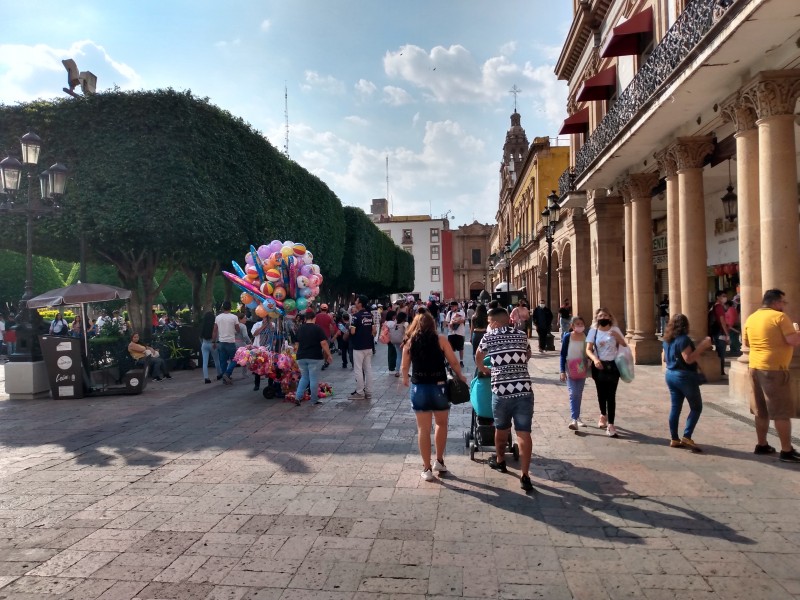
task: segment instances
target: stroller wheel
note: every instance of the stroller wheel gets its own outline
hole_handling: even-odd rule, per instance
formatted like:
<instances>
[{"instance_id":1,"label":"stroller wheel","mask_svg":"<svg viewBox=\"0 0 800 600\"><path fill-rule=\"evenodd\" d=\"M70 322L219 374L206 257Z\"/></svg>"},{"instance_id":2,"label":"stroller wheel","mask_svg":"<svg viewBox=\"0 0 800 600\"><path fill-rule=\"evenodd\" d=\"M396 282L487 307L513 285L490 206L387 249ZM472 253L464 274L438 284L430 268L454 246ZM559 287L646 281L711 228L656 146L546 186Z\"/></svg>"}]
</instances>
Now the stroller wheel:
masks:
<instances>
[{"instance_id":1,"label":"stroller wheel","mask_svg":"<svg viewBox=\"0 0 800 600\"><path fill-rule=\"evenodd\" d=\"M512 449L513 456L515 460L519 460L519 447L517 443L514 443Z\"/></svg>"},{"instance_id":2,"label":"stroller wheel","mask_svg":"<svg viewBox=\"0 0 800 600\"><path fill-rule=\"evenodd\" d=\"M468 448L470 447L470 438L471 440L470 432L465 431L464 433L465 447Z\"/></svg>"},{"instance_id":3,"label":"stroller wheel","mask_svg":"<svg viewBox=\"0 0 800 600\"><path fill-rule=\"evenodd\" d=\"M471 444L470 447L470 458L473 462L475 459L475 452L476 448L474 444Z\"/></svg>"}]
</instances>

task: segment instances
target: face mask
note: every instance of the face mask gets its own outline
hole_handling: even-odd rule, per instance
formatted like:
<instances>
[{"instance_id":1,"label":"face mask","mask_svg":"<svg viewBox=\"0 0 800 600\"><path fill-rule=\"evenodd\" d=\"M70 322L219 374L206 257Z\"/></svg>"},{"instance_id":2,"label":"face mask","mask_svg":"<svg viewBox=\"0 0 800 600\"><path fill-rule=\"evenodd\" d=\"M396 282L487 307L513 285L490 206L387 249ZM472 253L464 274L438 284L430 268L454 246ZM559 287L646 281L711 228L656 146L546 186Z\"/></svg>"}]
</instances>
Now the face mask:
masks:
<instances>
[{"instance_id":1,"label":"face mask","mask_svg":"<svg viewBox=\"0 0 800 600\"><path fill-rule=\"evenodd\" d=\"M545 303L540 303L539 306L543 308L545 307Z\"/></svg>"},{"instance_id":2,"label":"face mask","mask_svg":"<svg viewBox=\"0 0 800 600\"><path fill-rule=\"evenodd\" d=\"M577 333L583 333L585 329L585 326L581 325L577 325L573 327L573 331Z\"/></svg>"},{"instance_id":3,"label":"face mask","mask_svg":"<svg viewBox=\"0 0 800 600\"><path fill-rule=\"evenodd\" d=\"M597 321L598 325L603 327L611 325L611 320L609 319L600 319Z\"/></svg>"}]
</instances>

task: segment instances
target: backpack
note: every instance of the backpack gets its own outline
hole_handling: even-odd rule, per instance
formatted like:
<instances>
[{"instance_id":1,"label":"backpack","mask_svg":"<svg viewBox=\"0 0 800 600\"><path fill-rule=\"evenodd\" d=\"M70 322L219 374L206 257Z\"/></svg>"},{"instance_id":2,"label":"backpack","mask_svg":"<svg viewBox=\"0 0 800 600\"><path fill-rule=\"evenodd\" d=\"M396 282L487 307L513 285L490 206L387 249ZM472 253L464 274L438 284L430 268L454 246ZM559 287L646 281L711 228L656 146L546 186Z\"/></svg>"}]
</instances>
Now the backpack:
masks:
<instances>
[{"instance_id":1,"label":"backpack","mask_svg":"<svg viewBox=\"0 0 800 600\"><path fill-rule=\"evenodd\" d=\"M715 311L716 303L711 306L708 312L708 335L713 338L718 336L720 332L720 326Z\"/></svg>"},{"instance_id":2,"label":"backpack","mask_svg":"<svg viewBox=\"0 0 800 600\"><path fill-rule=\"evenodd\" d=\"M406 328L405 323L401 324L395 324L393 328L390 329L389 334L390 342L393 344L398 344L402 343L405 334Z\"/></svg>"}]
</instances>

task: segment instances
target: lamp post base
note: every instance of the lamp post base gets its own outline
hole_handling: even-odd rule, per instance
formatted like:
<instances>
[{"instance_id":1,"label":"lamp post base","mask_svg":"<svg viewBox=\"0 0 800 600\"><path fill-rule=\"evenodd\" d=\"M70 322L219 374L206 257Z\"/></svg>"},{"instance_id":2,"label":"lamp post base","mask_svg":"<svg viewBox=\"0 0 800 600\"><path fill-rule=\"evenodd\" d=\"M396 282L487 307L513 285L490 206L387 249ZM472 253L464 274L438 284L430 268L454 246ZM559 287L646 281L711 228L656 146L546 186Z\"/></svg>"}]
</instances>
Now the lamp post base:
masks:
<instances>
[{"instance_id":1,"label":"lamp post base","mask_svg":"<svg viewBox=\"0 0 800 600\"><path fill-rule=\"evenodd\" d=\"M27 400L48 398L50 394L50 388L44 360L35 362L10 362L5 365L5 388L10 400Z\"/></svg>"}]
</instances>

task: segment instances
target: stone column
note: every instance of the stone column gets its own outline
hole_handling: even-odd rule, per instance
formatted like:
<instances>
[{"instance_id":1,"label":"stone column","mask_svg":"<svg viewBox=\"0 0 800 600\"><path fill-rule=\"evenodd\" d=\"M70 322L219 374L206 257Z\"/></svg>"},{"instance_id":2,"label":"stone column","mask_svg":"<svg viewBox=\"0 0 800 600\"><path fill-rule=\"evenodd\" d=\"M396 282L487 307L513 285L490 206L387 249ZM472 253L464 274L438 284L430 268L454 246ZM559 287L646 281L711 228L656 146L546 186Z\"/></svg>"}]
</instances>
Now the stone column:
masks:
<instances>
[{"instance_id":1,"label":"stone column","mask_svg":"<svg viewBox=\"0 0 800 600\"><path fill-rule=\"evenodd\" d=\"M707 310L708 306L706 237L703 182L703 166L705 157L714 150L712 136L696 137L680 137L668 150L674 158L677 165L679 206L681 310L689 318L691 338L701 341L707 334Z\"/></svg>"},{"instance_id":2,"label":"stone column","mask_svg":"<svg viewBox=\"0 0 800 600\"><path fill-rule=\"evenodd\" d=\"M800 93L800 69L762 72L742 90L743 101L752 106L757 114L759 170L759 217L760 221L762 288L779 288L785 292L789 301L786 311L795 323L800 321L800 239L797 196L798 192L796 156L794 133L794 108Z\"/></svg>"},{"instance_id":3,"label":"stone column","mask_svg":"<svg viewBox=\"0 0 800 600\"><path fill-rule=\"evenodd\" d=\"M677 166L674 158L666 148L655 154L661 176L666 179L667 237L668 281L669 311L670 315L682 313L680 275L680 246L679 203Z\"/></svg>"},{"instance_id":4,"label":"stone column","mask_svg":"<svg viewBox=\"0 0 800 600\"><path fill-rule=\"evenodd\" d=\"M625 326L623 330L626 332L626 338L630 340L634 336L635 322L633 278L633 226L632 207L629 194L627 194L627 188L623 187L619 189L623 197L624 213L624 267L625 279L624 283L625 297ZM614 187L620 187L616 183Z\"/></svg>"},{"instance_id":5,"label":"stone column","mask_svg":"<svg viewBox=\"0 0 800 600\"><path fill-rule=\"evenodd\" d=\"M586 319L591 319L592 313L592 292L590 284L591 278L591 254L589 225L583 209L571 209L569 213L569 217L566 223L566 230L570 240L570 264L571 276L570 281L571 289L567 290L573 309L573 314L582 316Z\"/></svg>"},{"instance_id":6,"label":"stone column","mask_svg":"<svg viewBox=\"0 0 800 600\"><path fill-rule=\"evenodd\" d=\"M658 182L658 173L637 173L628 175L624 180L623 186L627 188L627 193L630 197L632 221L631 229L632 259L632 287L633 303L634 327L630 345L635 364L656 364L660 361L661 345L655 335L655 313L654 270L652 256L652 190Z\"/></svg>"},{"instance_id":7,"label":"stone column","mask_svg":"<svg viewBox=\"0 0 800 600\"><path fill-rule=\"evenodd\" d=\"M588 320L592 319L596 310L601 307L605 307L618 317L623 314L625 287L625 275L623 257L623 217L624 211L622 198L618 196L607 196L605 188L587 191L588 202L585 212L589 226L591 261L591 295L592 311L590 315L584 312L583 316Z\"/></svg>"}]
</instances>

